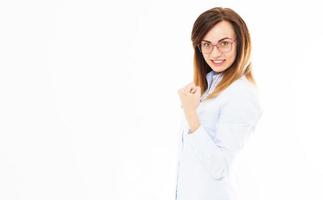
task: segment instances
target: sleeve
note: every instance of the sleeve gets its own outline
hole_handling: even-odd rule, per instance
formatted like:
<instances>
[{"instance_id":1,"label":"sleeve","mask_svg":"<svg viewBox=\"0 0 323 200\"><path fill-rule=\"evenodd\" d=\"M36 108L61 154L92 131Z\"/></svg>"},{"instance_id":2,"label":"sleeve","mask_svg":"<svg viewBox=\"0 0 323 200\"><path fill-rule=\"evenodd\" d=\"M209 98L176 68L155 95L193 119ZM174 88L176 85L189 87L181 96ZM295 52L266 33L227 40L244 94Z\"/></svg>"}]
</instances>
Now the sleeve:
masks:
<instances>
[{"instance_id":1,"label":"sleeve","mask_svg":"<svg viewBox=\"0 0 323 200\"><path fill-rule=\"evenodd\" d=\"M243 148L244 144L249 136L254 130L257 123L262 113L258 103L257 97L255 93L241 92L235 91L230 95L228 95L227 101L221 106L219 118L215 125L215 129L210 130L206 128L203 121L200 121L200 127L193 132L189 129L184 135L185 141L192 146L195 155L202 164L214 179L220 180L225 176L229 170L231 162L236 154ZM209 131L216 131L212 135L216 135L214 140Z\"/></svg>"}]
</instances>

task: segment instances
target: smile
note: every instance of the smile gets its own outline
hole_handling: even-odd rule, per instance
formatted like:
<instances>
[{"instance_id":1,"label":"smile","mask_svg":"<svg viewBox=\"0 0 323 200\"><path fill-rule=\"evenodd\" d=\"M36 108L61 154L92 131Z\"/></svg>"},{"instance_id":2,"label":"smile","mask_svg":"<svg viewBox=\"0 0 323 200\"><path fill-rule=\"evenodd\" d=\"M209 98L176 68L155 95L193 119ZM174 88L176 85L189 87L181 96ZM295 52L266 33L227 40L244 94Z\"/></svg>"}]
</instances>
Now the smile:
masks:
<instances>
[{"instance_id":1,"label":"smile","mask_svg":"<svg viewBox=\"0 0 323 200\"><path fill-rule=\"evenodd\" d=\"M225 61L226 60L212 60L212 64L213 63L218 66L222 65Z\"/></svg>"}]
</instances>

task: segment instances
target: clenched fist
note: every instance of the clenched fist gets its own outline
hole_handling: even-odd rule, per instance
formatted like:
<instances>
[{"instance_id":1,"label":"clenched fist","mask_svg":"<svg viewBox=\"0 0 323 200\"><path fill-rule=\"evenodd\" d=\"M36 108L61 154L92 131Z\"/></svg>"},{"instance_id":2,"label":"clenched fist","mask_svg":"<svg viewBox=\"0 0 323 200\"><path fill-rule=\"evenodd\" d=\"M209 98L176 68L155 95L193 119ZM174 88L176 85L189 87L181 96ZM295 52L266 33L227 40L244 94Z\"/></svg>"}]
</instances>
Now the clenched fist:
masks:
<instances>
[{"instance_id":1,"label":"clenched fist","mask_svg":"<svg viewBox=\"0 0 323 200\"><path fill-rule=\"evenodd\" d=\"M189 84L178 90L178 95L179 95L182 107L185 113L187 114L195 112L200 103L201 91L200 87L195 85L194 82L189 83Z\"/></svg>"}]
</instances>

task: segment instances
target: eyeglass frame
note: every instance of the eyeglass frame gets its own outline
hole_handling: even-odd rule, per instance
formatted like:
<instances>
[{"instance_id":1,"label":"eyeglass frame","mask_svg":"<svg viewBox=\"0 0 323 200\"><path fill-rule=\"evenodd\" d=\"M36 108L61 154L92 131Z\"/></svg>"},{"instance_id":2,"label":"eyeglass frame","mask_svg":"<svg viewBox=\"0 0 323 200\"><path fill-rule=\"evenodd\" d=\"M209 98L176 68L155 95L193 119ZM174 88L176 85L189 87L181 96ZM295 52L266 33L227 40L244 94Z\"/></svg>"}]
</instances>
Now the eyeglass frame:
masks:
<instances>
[{"instance_id":1,"label":"eyeglass frame","mask_svg":"<svg viewBox=\"0 0 323 200\"><path fill-rule=\"evenodd\" d=\"M207 54L211 54L213 52L214 48L214 46L216 46L218 51L222 53L227 53L231 51L232 51L232 44L238 41L235 39L230 38L226 37L227 38L223 38L219 40L216 44L212 44L212 42L206 40L202 40L197 46L200 52L203 54L201 47L202 42L204 42L209 43L212 47L211 51L208 53L204 53ZM219 46L218 48L219 43L227 39L231 40L226 42L229 42L231 45L231 47L229 51L224 52L219 50Z\"/></svg>"}]
</instances>

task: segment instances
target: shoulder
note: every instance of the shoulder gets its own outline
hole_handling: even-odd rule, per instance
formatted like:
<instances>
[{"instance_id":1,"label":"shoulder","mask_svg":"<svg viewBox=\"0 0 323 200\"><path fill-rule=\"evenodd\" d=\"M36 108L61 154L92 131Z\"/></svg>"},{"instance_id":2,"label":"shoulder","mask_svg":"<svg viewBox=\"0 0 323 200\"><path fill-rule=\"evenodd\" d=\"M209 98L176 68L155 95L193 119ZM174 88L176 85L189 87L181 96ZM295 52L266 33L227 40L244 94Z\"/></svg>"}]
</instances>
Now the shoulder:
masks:
<instances>
[{"instance_id":1,"label":"shoulder","mask_svg":"<svg viewBox=\"0 0 323 200\"><path fill-rule=\"evenodd\" d=\"M257 99L258 97L258 91L257 86L250 81L244 76L242 76L242 77L236 80L223 91L223 94L224 96L233 98L233 100L237 98L241 100L241 98L245 99L246 98L253 98Z\"/></svg>"},{"instance_id":2,"label":"shoulder","mask_svg":"<svg viewBox=\"0 0 323 200\"><path fill-rule=\"evenodd\" d=\"M223 91L221 95L222 97L222 108L230 114L234 113L234 117L236 117L238 121L243 118L258 119L261 115L262 111L261 107L259 103L258 95L258 91L257 87L244 76L239 79L235 81Z\"/></svg>"}]
</instances>

